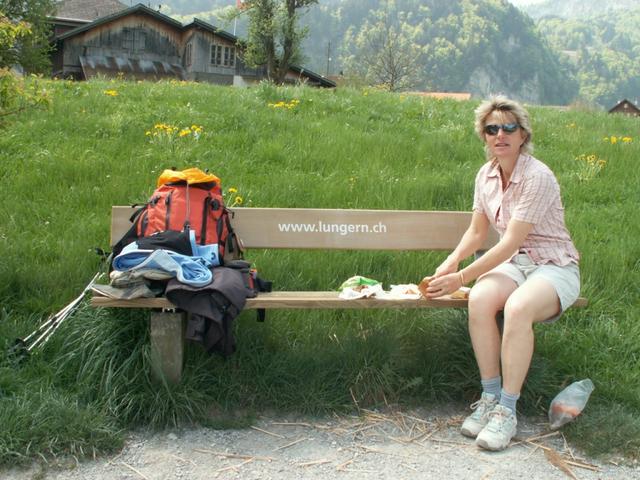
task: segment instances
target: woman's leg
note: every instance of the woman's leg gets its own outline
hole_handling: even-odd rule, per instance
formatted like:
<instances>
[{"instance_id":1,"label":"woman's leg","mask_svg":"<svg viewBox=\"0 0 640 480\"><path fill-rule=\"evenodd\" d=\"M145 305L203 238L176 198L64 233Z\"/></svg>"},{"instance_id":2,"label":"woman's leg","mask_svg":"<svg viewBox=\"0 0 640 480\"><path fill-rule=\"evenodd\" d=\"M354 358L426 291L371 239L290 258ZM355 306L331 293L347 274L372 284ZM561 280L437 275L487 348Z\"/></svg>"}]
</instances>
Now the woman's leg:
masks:
<instances>
[{"instance_id":1,"label":"woman's leg","mask_svg":"<svg viewBox=\"0 0 640 480\"><path fill-rule=\"evenodd\" d=\"M487 424L477 435L476 444L483 448L491 450L501 450L507 447L517 430L516 405L522 385L527 374L532 357L534 345L533 324L554 317L560 310L560 302L553 284L542 278L530 278L516 289L506 300L504 311L504 324L501 349L501 358L503 386L499 403L489 414Z\"/></svg>"},{"instance_id":2,"label":"woman's leg","mask_svg":"<svg viewBox=\"0 0 640 480\"><path fill-rule=\"evenodd\" d=\"M469 331L474 352L480 373L481 379L487 379L494 378L500 375L501 337L496 321L496 314L503 309L507 300L517 288L516 282L507 276L499 273L490 273L480 278L471 290L468 303L469 321Z\"/></svg>"},{"instance_id":3,"label":"woman's leg","mask_svg":"<svg viewBox=\"0 0 640 480\"><path fill-rule=\"evenodd\" d=\"M486 425L489 419L489 414L495 407L499 398L501 385L500 368L500 334L496 321L496 313L503 309L506 300L516 287L516 282L504 274L496 273L490 273L480 278L471 290L468 304L469 314L469 330L476 359L480 372L482 387L482 394L479 400L470 405L473 413L466 418L461 427L461 434L475 439Z\"/></svg>"},{"instance_id":4,"label":"woman's leg","mask_svg":"<svg viewBox=\"0 0 640 480\"><path fill-rule=\"evenodd\" d=\"M504 326L501 351L501 357L503 381L503 389L510 394L519 394L527 374L533 353L534 347L534 341L533 324L547 320L560 312L560 302L555 289L549 282L541 278L531 278L524 283L511 294L505 303L504 314Z\"/></svg>"}]
</instances>

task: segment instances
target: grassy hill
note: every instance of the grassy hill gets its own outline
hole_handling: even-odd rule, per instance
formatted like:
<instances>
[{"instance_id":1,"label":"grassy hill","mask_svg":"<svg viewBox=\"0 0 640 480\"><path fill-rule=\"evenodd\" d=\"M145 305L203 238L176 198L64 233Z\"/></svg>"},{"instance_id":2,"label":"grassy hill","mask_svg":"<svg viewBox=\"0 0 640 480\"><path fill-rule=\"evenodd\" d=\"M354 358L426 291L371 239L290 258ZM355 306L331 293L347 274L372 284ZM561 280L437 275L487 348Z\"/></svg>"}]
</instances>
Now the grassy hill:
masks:
<instances>
[{"instance_id":1,"label":"grassy hill","mask_svg":"<svg viewBox=\"0 0 640 480\"><path fill-rule=\"evenodd\" d=\"M94 247L108 248L110 205L145 201L163 168L199 166L220 175L224 187L236 187L248 206L470 210L474 177L483 160L482 146L472 130L474 102L453 102L359 90L260 87L243 89L175 82L51 82L45 83L54 101L50 111L25 111L5 125L0 136L0 184L4 199L0 206L0 463L11 464L46 455L71 454L82 457L119 448L124 430L136 426L247 423L261 409L310 412L352 409L353 395L363 407L388 402L420 404L471 399L479 384L462 311L270 312L264 325L247 312L236 323L237 353L226 361L190 346L183 383L175 387L156 383L150 372L147 320L142 312L95 311L85 306L65 323L44 349L18 365L5 353L15 337L23 337L77 294L100 266ZM640 275L637 214L640 142L636 119L593 112L531 107L537 156L553 169L561 184L568 226L582 255L583 295L590 299L590 307L568 313L554 326L537 326L536 354L520 407L525 414L544 414L551 398L568 382L589 377L597 387L582 418L564 431L591 453L640 451L639 294ZM387 284L415 282L434 269L446 254L323 252L253 252L247 256L278 289L333 289L352 274L368 275ZM176 133L153 135L161 123L179 128ZM196 124L203 134L179 136L179 130ZM273 106L282 100L292 108Z\"/></svg>"}]
</instances>

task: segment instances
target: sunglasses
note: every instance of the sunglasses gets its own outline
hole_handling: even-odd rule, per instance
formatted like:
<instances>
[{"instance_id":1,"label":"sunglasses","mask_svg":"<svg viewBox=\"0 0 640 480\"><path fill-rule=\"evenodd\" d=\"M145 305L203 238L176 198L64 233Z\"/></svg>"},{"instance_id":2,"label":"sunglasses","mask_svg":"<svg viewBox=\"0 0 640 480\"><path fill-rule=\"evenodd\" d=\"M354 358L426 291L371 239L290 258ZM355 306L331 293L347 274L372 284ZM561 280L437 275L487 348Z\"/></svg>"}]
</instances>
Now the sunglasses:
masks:
<instances>
[{"instance_id":1,"label":"sunglasses","mask_svg":"<svg viewBox=\"0 0 640 480\"><path fill-rule=\"evenodd\" d=\"M517 131L520 125L516 123L509 123L507 124L489 124L484 127L484 133L493 136L497 135L501 128L505 134L511 134Z\"/></svg>"}]
</instances>

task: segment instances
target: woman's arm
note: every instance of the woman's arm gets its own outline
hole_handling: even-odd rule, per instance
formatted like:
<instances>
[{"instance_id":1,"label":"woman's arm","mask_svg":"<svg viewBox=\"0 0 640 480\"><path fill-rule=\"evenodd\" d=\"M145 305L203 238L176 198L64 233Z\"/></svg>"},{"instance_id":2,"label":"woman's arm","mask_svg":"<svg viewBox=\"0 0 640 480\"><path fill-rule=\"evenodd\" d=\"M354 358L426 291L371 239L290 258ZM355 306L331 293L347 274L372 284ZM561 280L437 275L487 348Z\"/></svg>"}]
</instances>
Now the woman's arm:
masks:
<instances>
[{"instance_id":1,"label":"woman's arm","mask_svg":"<svg viewBox=\"0 0 640 480\"><path fill-rule=\"evenodd\" d=\"M436 270L433 278L456 272L460 262L477 251L484 243L487 237L489 226L489 221L484 214L473 212L471 223L463 235L457 246L454 250L440 266Z\"/></svg>"},{"instance_id":2,"label":"woman's arm","mask_svg":"<svg viewBox=\"0 0 640 480\"><path fill-rule=\"evenodd\" d=\"M456 273L449 273L435 276L429 284L428 293L429 298L435 298L453 292L463 285L477 278L510 258L518 250L533 227L533 224L512 219L508 225L505 234L497 244L490 249L483 255L461 271ZM467 253L461 247L463 241L461 240L460 244L454 252Z\"/></svg>"}]
</instances>

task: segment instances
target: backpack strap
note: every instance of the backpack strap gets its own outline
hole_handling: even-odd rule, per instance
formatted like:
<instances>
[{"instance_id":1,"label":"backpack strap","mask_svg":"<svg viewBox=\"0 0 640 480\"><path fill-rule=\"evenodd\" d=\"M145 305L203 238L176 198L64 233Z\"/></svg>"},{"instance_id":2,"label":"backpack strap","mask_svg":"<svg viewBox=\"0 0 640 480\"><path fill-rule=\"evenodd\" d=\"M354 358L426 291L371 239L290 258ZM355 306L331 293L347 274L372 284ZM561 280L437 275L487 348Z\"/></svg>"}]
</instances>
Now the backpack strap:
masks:
<instances>
[{"instance_id":1,"label":"backpack strap","mask_svg":"<svg viewBox=\"0 0 640 480\"><path fill-rule=\"evenodd\" d=\"M272 292L272 286L273 282L263 279L259 276L255 275L253 279L254 283L254 288L259 292ZM257 322L264 322L266 317L266 310L263 308L256 310L257 314Z\"/></svg>"},{"instance_id":2,"label":"backpack strap","mask_svg":"<svg viewBox=\"0 0 640 480\"><path fill-rule=\"evenodd\" d=\"M225 245L225 257L232 260L240 259L244 259L244 247L241 240L235 232L231 224L231 219L235 214L234 212L224 207L225 212L224 219L228 233Z\"/></svg>"},{"instance_id":3,"label":"backpack strap","mask_svg":"<svg viewBox=\"0 0 640 480\"><path fill-rule=\"evenodd\" d=\"M139 238L138 231L138 222L141 216L148 206L147 202L134 211L129 220L132 224L128 231L112 246L112 251L110 257L111 260L119 254L125 246ZM109 261L109 273L111 270L111 264ZM139 206L136 204L131 206L134 207Z\"/></svg>"}]
</instances>

